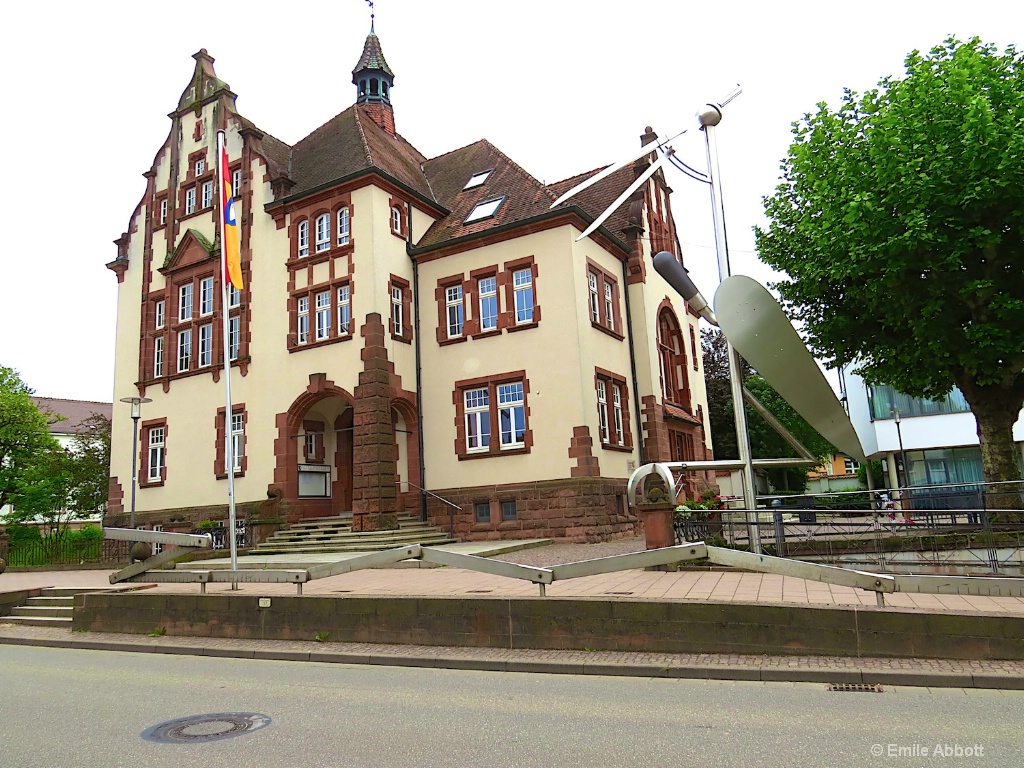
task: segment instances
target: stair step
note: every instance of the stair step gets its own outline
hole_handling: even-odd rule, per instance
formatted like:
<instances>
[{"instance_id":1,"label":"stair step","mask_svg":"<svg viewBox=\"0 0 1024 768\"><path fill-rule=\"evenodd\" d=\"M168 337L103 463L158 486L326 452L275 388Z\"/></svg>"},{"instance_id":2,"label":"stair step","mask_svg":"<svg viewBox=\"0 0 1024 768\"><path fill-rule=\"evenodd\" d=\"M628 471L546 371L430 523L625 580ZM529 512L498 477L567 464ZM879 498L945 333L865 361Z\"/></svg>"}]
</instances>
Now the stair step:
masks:
<instances>
[{"instance_id":1,"label":"stair step","mask_svg":"<svg viewBox=\"0 0 1024 768\"><path fill-rule=\"evenodd\" d=\"M72 596L97 591L97 589L62 587L52 587L41 590L41 596L46 597L53 597Z\"/></svg>"},{"instance_id":2,"label":"stair step","mask_svg":"<svg viewBox=\"0 0 1024 768\"><path fill-rule=\"evenodd\" d=\"M0 622L26 626L70 626L72 622L72 617L34 617L12 616L4 616L0 618Z\"/></svg>"},{"instance_id":3,"label":"stair step","mask_svg":"<svg viewBox=\"0 0 1024 768\"><path fill-rule=\"evenodd\" d=\"M30 606L41 607L66 607L71 608L74 604L74 596L60 596L56 597L50 596L41 596L39 597L31 597L26 600L26 604Z\"/></svg>"},{"instance_id":4,"label":"stair step","mask_svg":"<svg viewBox=\"0 0 1024 768\"><path fill-rule=\"evenodd\" d=\"M398 548L397 546L385 545L353 546L340 545L336 546L323 546L296 548L270 547L251 551L250 554L255 555L288 554L337 553L358 553L384 551L391 549ZM432 542L427 546L433 546L455 542L452 538L444 541ZM417 542L407 542L406 544L419 543Z\"/></svg>"},{"instance_id":5,"label":"stair step","mask_svg":"<svg viewBox=\"0 0 1024 768\"><path fill-rule=\"evenodd\" d=\"M73 608L57 606L49 607L24 605L26 606L16 606L12 608L11 615L23 617L66 617L70 618L73 613Z\"/></svg>"}]
</instances>

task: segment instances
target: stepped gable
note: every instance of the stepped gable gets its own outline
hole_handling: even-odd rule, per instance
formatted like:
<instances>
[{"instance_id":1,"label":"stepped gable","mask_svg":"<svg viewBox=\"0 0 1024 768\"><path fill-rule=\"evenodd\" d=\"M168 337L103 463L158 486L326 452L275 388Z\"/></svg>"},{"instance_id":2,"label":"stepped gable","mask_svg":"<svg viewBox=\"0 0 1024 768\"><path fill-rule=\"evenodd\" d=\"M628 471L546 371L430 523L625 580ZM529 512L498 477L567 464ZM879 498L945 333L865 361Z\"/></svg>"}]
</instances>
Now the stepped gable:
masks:
<instances>
[{"instance_id":1,"label":"stepped gable","mask_svg":"<svg viewBox=\"0 0 1024 768\"><path fill-rule=\"evenodd\" d=\"M427 159L400 135L387 133L369 115L365 106L353 105L305 137L292 148L290 175L296 185L290 194L297 195L371 168L376 168L430 200L435 199L420 166Z\"/></svg>"}]
</instances>

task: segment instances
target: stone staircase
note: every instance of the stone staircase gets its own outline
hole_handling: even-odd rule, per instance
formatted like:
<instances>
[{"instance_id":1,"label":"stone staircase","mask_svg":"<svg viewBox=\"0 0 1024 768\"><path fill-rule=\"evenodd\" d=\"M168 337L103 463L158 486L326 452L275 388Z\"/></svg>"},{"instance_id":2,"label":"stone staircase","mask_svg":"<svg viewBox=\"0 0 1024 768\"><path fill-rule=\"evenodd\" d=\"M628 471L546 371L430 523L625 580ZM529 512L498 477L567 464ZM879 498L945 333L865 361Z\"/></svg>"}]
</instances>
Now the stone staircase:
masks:
<instances>
[{"instance_id":1,"label":"stone staircase","mask_svg":"<svg viewBox=\"0 0 1024 768\"><path fill-rule=\"evenodd\" d=\"M27 598L25 604L13 607L10 614L0 617L0 622L28 626L48 626L71 627L74 599L74 595L97 591L92 589L70 588L47 588L42 590L40 596Z\"/></svg>"},{"instance_id":2,"label":"stone staircase","mask_svg":"<svg viewBox=\"0 0 1024 768\"><path fill-rule=\"evenodd\" d=\"M279 531L252 550L250 554L277 554L333 552L367 552L380 551L414 543L431 546L450 543L456 541L441 530L409 515L399 515L399 529L390 531L352 532L352 514L348 513L337 516L309 519L289 526Z\"/></svg>"}]
</instances>

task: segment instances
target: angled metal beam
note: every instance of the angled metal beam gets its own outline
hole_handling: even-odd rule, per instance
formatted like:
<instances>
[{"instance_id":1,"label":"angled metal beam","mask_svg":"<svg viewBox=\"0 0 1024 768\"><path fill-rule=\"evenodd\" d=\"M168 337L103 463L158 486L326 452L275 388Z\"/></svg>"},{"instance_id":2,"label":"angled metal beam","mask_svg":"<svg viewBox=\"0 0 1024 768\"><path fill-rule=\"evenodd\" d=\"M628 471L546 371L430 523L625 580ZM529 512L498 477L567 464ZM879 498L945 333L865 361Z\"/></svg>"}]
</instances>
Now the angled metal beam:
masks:
<instances>
[{"instance_id":1,"label":"angled metal beam","mask_svg":"<svg viewBox=\"0 0 1024 768\"><path fill-rule=\"evenodd\" d=\"M686 560L692 560L706 557L706 545L702 542L698 542L626 554L612 556L556 565L551 568L553 580L577 578L587 576L655 566Z\"/></svg>"},{"instance_id":2,"label":"angled metal beam","mask_svg":"<svg viewBox=\"0 0 1024 768\"><path fill-rule=\"evenodd\" d=\"M143 582L166 583L209 583L211 571L191 571L176 570L172 571L161 571L133 576L123 581L138 583Z\"/></svg>"},{"instance_id":3,"label":"angled metal beam","mask_svg":"<svg viewBox=\"0 0 1024 768\"><path fill-rule=\"evenodd\" d=\"M236 570L225 569L210 571L210 582L229 583L305 583L311 578L306 570L272 570L268 569Z\"/></svg>"},{"instance_id":4,"label":"angled metal beam","mask_svg":"<svg viewBox=\"0 0 1024 768\"><path fill-rule=\"evenodd\" d=\"M310 580L324 578L359 570L387 565L409 559L420 559L422 549L419 544L414 544L392 549L358 556L308 568Z\"/></svg>"},{"instance_id":5,"label":"angled metal beam","mask_svg":"<svg viewBox=\"0 0 1024 768\"><path fill-rule=\"evenodd\" d=\"M523 579L540 584L550 584L552 580L552 570L547 568L531 567L513 563L427 547L422 547L422 558L423 562L429 562L511 578Z\"/></svg>"},{"instance_id":6,"label":"angled metal beam","mask_svg":"<svg viewBox=\"0 0 1024 768\"><path fill-rule=\"evenodd\" d=\"M874 592L895 592L895 576L851 570L723 548L707 546L707 557L712 563L743 568L763 573L767 573L851 587Z\"/></svg>"},{"instance_id":7,"label":"angled metal beam","mask_svg":"<svg viewBox=\"0 0 1024 768\"><path fill-rule=\"evenodd\" d=\"M665 156L659 156L657 160L651 164L647 170L642 174L601 214L593 221L587 229L576 238L577 242L581 241L601 226L608 217L616 210L641 186L665 163ZM670 147L668 152L672 152Z\"/></svg>"},{"instance_id":8,"label":"angled metal beam","mask_svg":"<svg viewBox=\"0 0 1024 768\"><path fill-rule=\"evenodd\" d=\"M770 426L806 460L816 460L809 450L762 404L744 385L742 389L745 401L753 407Z\"/></svg>"},{"instance_id":9,"label":"angled metal beam","mask_svg":"<svg viewBox=\"0 0 1024 768\"><path fill-rule=\"evenodd\" d=\"M188 534L168 532L140 530L131 528L103 528L104 539L131 541L138 541L150 543L168 544L182 547L203 548L212 548L212 537L208 534Z\"/></svg>"},{"instance_id":10,"label":"angled metal beam","mask_svg":"<svg viewBox=\"0 0 1024 768\"><path fill-rule=\"evenodd\" d=\"M970 577L960 577L933 575L896 575L896 592L985 596L1024 597L1024 579L1014 578Z\"/></svg>"},{"instance_id":11,"label":"angled metal beam","mask_svg":"<svg viewBox=\"0 0 1024 768\"><path fill-rule=\"evenodd\" d=\"M158 567L186 554L185 550L173 549L168 549L141 562L130 565L110 575L110 583L115 584Z\"/></svg>"}]
</instances>

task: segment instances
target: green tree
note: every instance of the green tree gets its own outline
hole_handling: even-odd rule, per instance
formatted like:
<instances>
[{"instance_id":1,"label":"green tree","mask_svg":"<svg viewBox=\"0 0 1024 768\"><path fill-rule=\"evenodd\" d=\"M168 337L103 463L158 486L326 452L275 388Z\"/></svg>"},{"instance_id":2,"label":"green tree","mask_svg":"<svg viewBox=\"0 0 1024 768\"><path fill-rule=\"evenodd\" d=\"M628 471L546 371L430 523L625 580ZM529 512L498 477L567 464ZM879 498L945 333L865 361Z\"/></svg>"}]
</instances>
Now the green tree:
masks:
<instances>
[{"instance_id":1,"label":"green tree","mask_svg":"<svg viewBox=\"0 0 1024 768\"><path fill-rule=\"evenodd\" d=\"M1012 428L1024 403L1024 89L1024 62L1012 46L1003 53L975 38L965 44L951 38L925 55L915 50L906 59L906 76L882 78L878 87L860 96L848 89L836 111L823 104L794 125L795 139L783 164L782 182L765 202L769 225L755 230L761 258L790 278L776 285L791 316L801 321L812 351L831 365L853 364L869 382L887 383L910 395L937 399L959 386L976 417L986 480L995 481L1020 479Z\"/></svg>"},{"instance_id":2,"label":"green tree","mask_svg":"<svg viewBox=\"0 0 1024 768\"><path fill-rule=\"evenodd\" d=\"M22 381L15 370L0 365L0 507L8 505L20 488L24 487L30 475L37 476L40 458L58 446L49 431L49 425L60 419L54 416L42 413L31 399L32 390Z\"/></svg>"}]
</instances>

